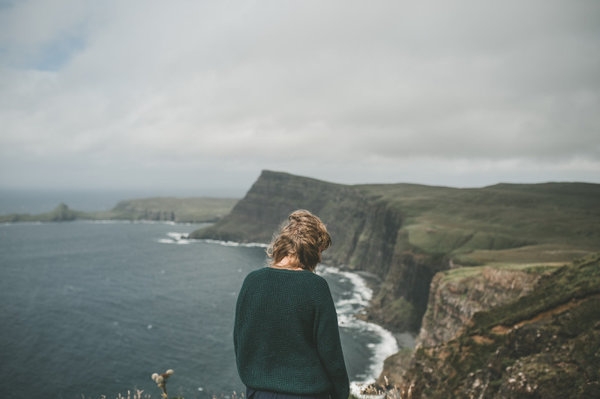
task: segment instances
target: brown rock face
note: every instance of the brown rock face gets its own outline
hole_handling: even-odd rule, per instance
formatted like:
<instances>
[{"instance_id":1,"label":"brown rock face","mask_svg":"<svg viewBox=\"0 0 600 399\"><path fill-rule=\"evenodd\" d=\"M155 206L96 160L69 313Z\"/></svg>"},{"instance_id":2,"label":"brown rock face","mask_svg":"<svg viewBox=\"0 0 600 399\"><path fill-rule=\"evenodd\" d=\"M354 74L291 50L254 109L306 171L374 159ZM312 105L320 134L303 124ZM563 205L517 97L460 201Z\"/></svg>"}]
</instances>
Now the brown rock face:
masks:
<instances>
[{"instance_id":1,"label":"brown rock face","mask_svg":"<svg viewBox=\"0 0 600 399\"><path fill-rule=\"evenodd\" d=\"M487 267L452 270L439 273L432 279L428 306L417 341L417 346L431 347L439 345L455 337L464 326L468 324L475 313L484 310L488 310L515 300L531 291L542 275L533 271L528 271Z\"/></svg>"},{"instance_id":2,"label":"brown rock face","mask_svg":"<svg viewBox=\"0 0 600 399\"><path fill-rule=\"evenodd\" d=\"M445 398L449 397L504 398L587 398L600 397L600 300L600 255L596 255L581 262L559 268L548 275L544 273L535 287L515 301L476 313L456 335L447 341L444 337L428 334L409 362L404 363L406 371L400 381L395 381L406 398ZM426 347L425 342L433 343L438 340L436 345Z\"/></svg>"}]
</instances>

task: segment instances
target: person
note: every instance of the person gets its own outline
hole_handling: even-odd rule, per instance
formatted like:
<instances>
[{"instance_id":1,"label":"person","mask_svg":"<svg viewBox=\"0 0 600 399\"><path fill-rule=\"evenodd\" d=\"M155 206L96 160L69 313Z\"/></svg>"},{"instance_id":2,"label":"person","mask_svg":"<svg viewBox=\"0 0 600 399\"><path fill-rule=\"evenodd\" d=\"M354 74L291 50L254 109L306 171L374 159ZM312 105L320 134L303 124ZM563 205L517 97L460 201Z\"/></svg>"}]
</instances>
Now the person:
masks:
<instances>
[{"instance_id":1,"label":"person","mask_svg":"<svg viewBox=\"0 0 600 399\"><path fill-rule=\"evenodd\" d=\"M336 310L327 281L315 273L315 268L321 260L321 253L331 246L331 238L323 222L309 211L298 210L291 213L274 237L267 250L269 265L247 274L237 298L234 328L234 346L238 373L247 390L246 399L347 399L349 395L349 382L340 340Z\"/></svg>"}]
</instances>

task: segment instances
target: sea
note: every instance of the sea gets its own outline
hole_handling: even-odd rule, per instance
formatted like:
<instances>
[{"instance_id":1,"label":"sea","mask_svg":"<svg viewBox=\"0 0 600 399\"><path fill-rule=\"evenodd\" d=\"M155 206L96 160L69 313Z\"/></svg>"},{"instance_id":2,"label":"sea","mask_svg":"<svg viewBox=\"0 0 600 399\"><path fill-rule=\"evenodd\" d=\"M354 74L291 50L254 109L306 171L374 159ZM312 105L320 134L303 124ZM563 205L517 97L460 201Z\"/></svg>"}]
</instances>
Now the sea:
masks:
<instances>
[{"instance_id":1,"label":"sea","mask_svg":"<svg viewBox=\"0 0 600 399\"><path fill-rule=\"evenodd\" d=\"M151 378L151 374L174 370L167 384L169 395L193 399L240 397L244 388L236 372L232 335L235 302L244 277L251 271L266 265L265 245L186 239L189 233L207 225L113 221L77 221L60 223L0 223L0 397L16 399L111 399L141 390L157 399L161 393ZM355 386L371 382L379 375L385 358L398 351L397 340L388 330L354 317L365 308L372 296L372 290L361 275L320 264L317 270L329 283L337 309L342 343L350 379ZM11 213L10 200L0 201L0 213ZM38 204L35 212L49 210Z\"/></svg>"}]
</instances>

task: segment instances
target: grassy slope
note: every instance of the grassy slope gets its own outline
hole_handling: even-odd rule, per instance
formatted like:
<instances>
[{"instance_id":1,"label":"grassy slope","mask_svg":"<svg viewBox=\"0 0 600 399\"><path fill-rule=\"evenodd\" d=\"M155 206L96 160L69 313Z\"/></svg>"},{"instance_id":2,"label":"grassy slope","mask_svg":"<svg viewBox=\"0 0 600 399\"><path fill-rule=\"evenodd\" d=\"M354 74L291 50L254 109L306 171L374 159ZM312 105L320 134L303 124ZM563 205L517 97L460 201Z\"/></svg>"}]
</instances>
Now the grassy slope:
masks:
<instances>
[{"instance_id":1,"label":"grassy slope","mask_svg":"<svg viewBox=\"0 0 600 399\"><path fill-rule=\"evenodd\" d=\"M540 262L569 260L600 249L600 185L580 183L548 183L544 184L503 184L477 189L461 189L412 185L394 185L360 186L369 197L389 202L405 216L404 228L408 231L410 243L428 253L443 253L451 257L456 263L469 265L502 262Z\"/></svg>"}]
</instances>

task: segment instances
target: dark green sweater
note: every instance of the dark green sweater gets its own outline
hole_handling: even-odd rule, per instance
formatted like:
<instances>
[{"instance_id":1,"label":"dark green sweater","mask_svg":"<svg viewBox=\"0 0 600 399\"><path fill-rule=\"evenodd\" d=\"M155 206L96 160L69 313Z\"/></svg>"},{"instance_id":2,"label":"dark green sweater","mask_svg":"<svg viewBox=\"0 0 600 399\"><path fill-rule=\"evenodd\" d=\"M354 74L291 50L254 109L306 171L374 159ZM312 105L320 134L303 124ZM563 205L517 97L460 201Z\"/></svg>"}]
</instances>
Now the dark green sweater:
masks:
<instances>
[{"instance_id":1,"label":"dark green sweater","mask_svg":"<svg viewBox=\"0 0 600 399\"><path fill-rule=\"evenodd\" d=\"M234 331L234 343L239 376L245 385L257 390L294 394L314 394L329 393L332 399L347 399L349 395L349 383L340 342L336 311L327 282L321 277L311 272L284 270L267 267L249 273L240 291L237 302Z\"/></svg>"}]
</instances>

